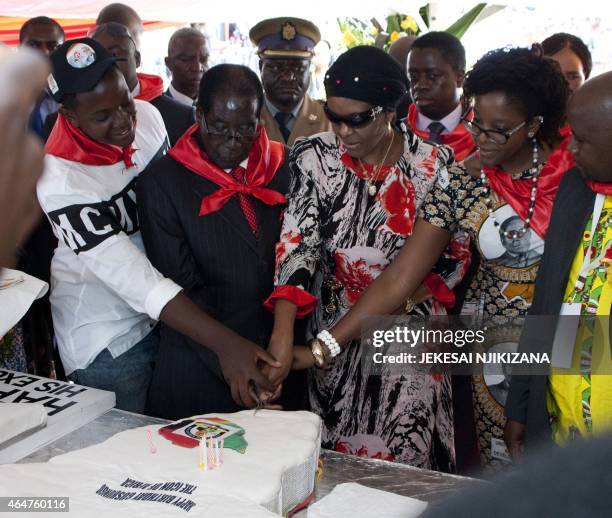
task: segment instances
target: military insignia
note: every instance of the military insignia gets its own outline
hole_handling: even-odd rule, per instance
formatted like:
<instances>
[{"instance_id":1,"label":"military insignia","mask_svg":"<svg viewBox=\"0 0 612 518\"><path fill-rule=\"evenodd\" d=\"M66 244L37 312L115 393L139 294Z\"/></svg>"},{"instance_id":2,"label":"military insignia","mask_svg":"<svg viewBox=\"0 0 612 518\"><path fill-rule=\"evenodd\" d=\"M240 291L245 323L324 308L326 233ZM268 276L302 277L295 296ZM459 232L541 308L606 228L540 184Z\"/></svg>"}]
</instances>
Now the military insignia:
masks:
<instances>
[{"instance_id":1,"label":"military insignia","mask_svg":"<svg viewBox=\"0 0 612 518\"><path fill-rule=\"evenodd\" d=\"M294 25L290 22L286 22L281 28L281 35L283 40L294 40L296 36L297 32L295 25Z\"/></svg>"},{"instance_id":2,"label":"military insignia","mask_svg":"<svg viewBox=\"0 0 612 518\"><path fill-rule=\"evenodd\" d=\"M92 47L83 43L77 43L69 48L66 55L67 62L74 68L80 69L87 68L96 61L96 54Z\"/></svg>"}]
</instances>

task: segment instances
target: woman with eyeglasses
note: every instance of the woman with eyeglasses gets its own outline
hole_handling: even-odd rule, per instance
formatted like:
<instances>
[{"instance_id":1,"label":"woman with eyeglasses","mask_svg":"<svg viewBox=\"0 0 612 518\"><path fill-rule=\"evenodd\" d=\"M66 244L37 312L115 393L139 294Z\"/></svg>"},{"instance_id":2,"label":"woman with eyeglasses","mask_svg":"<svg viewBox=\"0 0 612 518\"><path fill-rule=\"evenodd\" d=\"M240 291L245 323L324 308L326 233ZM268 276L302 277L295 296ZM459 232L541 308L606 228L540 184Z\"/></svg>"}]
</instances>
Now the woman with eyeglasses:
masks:
<instances>
[{"instance_id":1,"label":"woman with eyeglasses","mask_svg":"<svg viewBox=\"0 0 612 518\"><path fill-rule=\"evenodd\" d=\"M281 369L263 367L275 383L281 382L293 361L294 321L312 315L309 325L313 349L319 352L326 337L320 333L329 328L359 299L361 294L392 260L412 231L416 213L443 170L454 162L450 148L428 144L411 133L403 132L394 125L396 105L408 89L406 76L394 59L376 47L355 47L338 58L325 76L327 99L325 111L334 131L296 141L290 159L293 177L280 241L276 253L276 288L265 304L276 312L274 330L268 351L284 365ZM326 369L316 369L309 378L310 407L324 419L323 446L344 452L399 461L422 467L452 469L454 458L449 379L445 377L396 374L369 377L361 371L361 348L358 340L354 340L351 347L331 361ZM444 313L444 306L453 304L452 287L461 277L468 265L462 261L468 254L468 240L458 239L452 252L439 262L418 291L414 305L407 310L416 314ZM440 445L438 463L434 463L433 443Z\"/></svg>"},{"instance_id":2,"label":"woman with eyeglasses","mask_svg":"<svg viewBox=\"0 0 612 518\"><path fill-rule=\"evenodd\" d=\"M466 123L473 136L478 149L477 158L444 170L420 210L414 231L397 257L376 280L342 320L328 330L334 341L343 346L360 333L361 320L367 315L389 313L408 299L410 304L423 280L448 244L453 231L464 230L474 239L481 258L478 271L466 296L462 312L482 318L522 316L526 314L530 306L552 205L562 175L573 166L573 158L559 132L563 120L569 91L567 84L555 63L542 55L541 48L496 49L482 57L468 74L464 86L464 95L473 101L474 119ZM491 460L491 437L499 437L504 425L503 406L481 421L479 446L487 461ZM308 366L314 363L312 352L296 347L296 365ZM333 356L328 349L324 349L324 366ZM484 398L481 404L492 408L493 400Z\"/></svg>"},{"instance_id":3,"label":"woman with eyeglasses","mask_svg":"<svg viewBox=\"0 0 612 518\"><path fill-rule=\"evenodd\" d=\"M271 334L273 318L261 303L273 288L275 246L280 234L280 219L290 181L284 145L269 140L260 123L263 95L261 83L253 71L243 66L224 64L209 69L201 79L195 123L172 148L139 178L138 195L141 230L147 254L156 268L177 282L191 299L216 320L215 325L230 337L217 345L229 351L235 348L245 352L242 358L235 356L226 361L165 325L161 325L159 355L149 395L148 413L171 419L209 412L231 412L256 405L254 384L265 389L266 379L258 368L249 374L250 369L257 367Z\"/></svg>"}]
</instances>

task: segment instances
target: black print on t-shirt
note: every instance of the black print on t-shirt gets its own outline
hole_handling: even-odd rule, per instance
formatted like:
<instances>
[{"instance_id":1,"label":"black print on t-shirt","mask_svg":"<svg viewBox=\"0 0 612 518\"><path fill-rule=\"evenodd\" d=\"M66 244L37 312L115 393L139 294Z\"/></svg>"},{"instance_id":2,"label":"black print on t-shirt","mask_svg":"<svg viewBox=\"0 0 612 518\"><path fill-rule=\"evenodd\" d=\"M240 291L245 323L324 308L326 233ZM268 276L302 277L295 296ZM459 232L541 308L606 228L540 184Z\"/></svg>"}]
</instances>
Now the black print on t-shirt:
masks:
<instances>
[{"instance_id":1,"label":"black print on t-shirt","mask_svg":"<svg viewBox=\"0 0 612 518\"><path fill-rule=\"evenodd\" d=\"M133 234L139 230L135 188L136 184L135 177L124 189L109 200L91 204L71 205L55 211L49 212L48 215L59 237L77 254L92 249L110 237L122 232L128 235Z\"/></svg>"}]
</instances>

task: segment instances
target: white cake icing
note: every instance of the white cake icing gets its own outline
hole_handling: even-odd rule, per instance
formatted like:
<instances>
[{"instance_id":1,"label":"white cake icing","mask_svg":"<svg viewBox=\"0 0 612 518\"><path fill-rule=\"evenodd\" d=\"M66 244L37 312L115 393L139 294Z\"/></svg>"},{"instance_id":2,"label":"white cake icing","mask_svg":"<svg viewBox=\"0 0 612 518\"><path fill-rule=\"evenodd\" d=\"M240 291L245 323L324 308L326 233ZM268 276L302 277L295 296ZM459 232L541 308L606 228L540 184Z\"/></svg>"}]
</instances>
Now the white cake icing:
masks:
<instances>
[{"instance_id":1,"label":"white cake icing","mask_svg":"<svg viewBox=\"0 0 612 518\"><path fill-rule=\"evenodd\" d=\"M150 426L121 432L101 444L55 457L45 464L12 465L0 467L0 496L23 495L19 488L28 488L28 494L75 496L75 502L96 506L92 516L104 516L99 509L108 508L110 517L122 516L113 511L132 509L126 516L157 516L153 511L163 513L159 516L170 516L170 510L178 516L199 515L204 508L209 516L220 505L218 512L224 516L266 516L262 512L285 513L307 498L313 492L315 473L320 451L320 418L309 412L285 412L262 410L255 413L251 410L230 414L209 414L230 421L244 428L248 446L244 454L225 448L223 465L209 472L198 469L198 448L189 449L177 446L158 434L159 426ZM115 495L112 491L165 493L159 486L151 488L133 488L127 479L149 484L173 482L186 484L191 492L183 494L175 490L173 495L184 497L195 504L189 512L167 503L135 500L131 497L118 502L107 497ZM152 434L157 453L151 453L147 430ZM262 506L260 515L246 510L247 505ZM102 488L107 498L95 493ZM74 516L90 516L85 513Z\"/></svg>"},{"instance_id":2,"label":"white cake icing","mask_svg":"<svg viewBox=\"0 0 612 518\"><path fill-rule=\"evenodd\" d=\"M47 414L42 404L32 403L0 403L0 447L4 446L4 443L15 439L20 435L39 428L45 425L47 421Z\"/></svg>"}]
</instances>

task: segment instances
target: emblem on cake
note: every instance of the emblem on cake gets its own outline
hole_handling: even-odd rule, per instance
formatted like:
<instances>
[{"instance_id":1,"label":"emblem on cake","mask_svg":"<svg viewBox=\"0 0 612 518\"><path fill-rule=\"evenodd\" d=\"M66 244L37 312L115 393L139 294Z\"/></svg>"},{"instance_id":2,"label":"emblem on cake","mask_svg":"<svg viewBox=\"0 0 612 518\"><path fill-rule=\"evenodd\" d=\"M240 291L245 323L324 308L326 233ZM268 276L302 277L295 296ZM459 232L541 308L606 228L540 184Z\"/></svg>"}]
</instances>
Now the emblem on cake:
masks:
<instances>
[{"instance_id":1,"label":"emblem on cake","mask_svg":"<svg viewBox=\"0 0 612 518\"><path fill-rule=\"evenodd\" d=\"M186 419L180 420L165 426L159 429L159 434L177 446L188 448L195 448L199 446L201 440L205 441L214 440L215 442L222 441L223 447L232 449L242 454L246 452L248 444L244 436L245 432L243 428L232 422L221 418L213 417L192 417Z\"/></svg>"}]
</instances>

